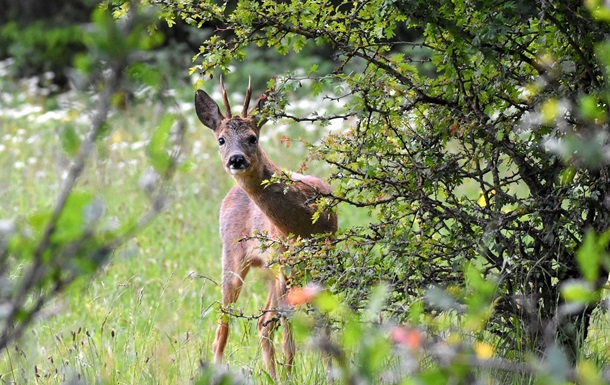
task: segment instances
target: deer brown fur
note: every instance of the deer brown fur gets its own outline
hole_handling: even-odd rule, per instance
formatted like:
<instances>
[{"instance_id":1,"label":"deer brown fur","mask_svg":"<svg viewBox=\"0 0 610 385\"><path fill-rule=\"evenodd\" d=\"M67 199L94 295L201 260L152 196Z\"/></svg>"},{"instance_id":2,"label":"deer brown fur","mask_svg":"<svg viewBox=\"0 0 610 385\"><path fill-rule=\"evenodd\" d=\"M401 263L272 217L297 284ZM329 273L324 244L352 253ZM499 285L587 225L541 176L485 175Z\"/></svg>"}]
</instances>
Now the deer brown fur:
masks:
<instances>
[{"instance_id":1,"label":"deer brown fur","mask_svg":"<svg viewBox=\"0 0 610 385\"><path fill-rule=\"evenodd\" d=\"M331 187L319 178L295 173L291 174L292 183L267 183L274 176L282 172L269 158L258 142L261 127L264 123L259 114L268 96L264 93L251 111L247 112L251 91L249 85L241 116L232 116L222 78L221 85L226 116L222 114L218 105L205 91L197 90L195 97L196 113L201 122L212 130L218 142L220 155L226 171L231 174L237 183L227 194L220 208L220 232L222 243L222 306L227 307L237 301L245 278L251 267L266 267L271 256L268 251L264 252L256 238L257 234L266 234L275 239L287 239L291 236L306 238L316 234L333 233L337 231L337 216L333 213L322 213L314 223L313 216L317 209L315 202L317 195L331 193ZM268 281L268 297L258 324L264 363L270 375L276 378L274 346L270 336L279 317L282 322L284 331L282 346L287 369L291 368L295 349L290 326L283 316L278 317L278 311L287 307L285 301L286 287L284 275L279 274ZM215 362L222 362L229 331L228 316L222 316L219 322L213 346Z\"/></svg>"}]
</instances>

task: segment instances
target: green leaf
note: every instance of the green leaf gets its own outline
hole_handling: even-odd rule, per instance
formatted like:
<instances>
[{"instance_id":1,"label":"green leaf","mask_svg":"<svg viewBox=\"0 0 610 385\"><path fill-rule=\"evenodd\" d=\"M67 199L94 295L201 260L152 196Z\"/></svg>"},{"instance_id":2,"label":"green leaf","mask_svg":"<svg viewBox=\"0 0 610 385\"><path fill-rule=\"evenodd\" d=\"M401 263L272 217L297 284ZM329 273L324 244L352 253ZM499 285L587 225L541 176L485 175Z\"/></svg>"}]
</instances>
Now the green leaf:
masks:
<instances>
[{"instance_id":1,"label":"green leaf","mask_svg":"<svg viewBox=\"0 0 610 385\"><path fill-rule=\"evenodd\" d=\"M359 353L359 362L357 362L360 373L365 376L368 380L366 383L375 383L375 381L379 379L379 374L383 371L383 366L391 352L391 345L387 338L381 338L369 331L367 334L361 337L361 350Z\"/></svg>"},{"instance_id":2,"label":"green leaf","mask_svg":"<svg viewBox=\"0 0 610 385\"><path fill-rule=\"evenodd\" d=\"M588 282L581 280L572 280L565 283L561 286L561 294L564 299L569 302L584 303L589 303L596 300L597 296L594 290L592 285Z\"/></svg>"},{"instance_id":3,"label":"green leaf","mask_svg":"<svg viewBox=\"0 0 610 385\"><path fill-rule=\"evenodd\" d=\"M449 383L449 379L446 370L442 370L439 366L432 366L429 368L424 370L420 375L421 379L421 383L426 384L444 384Z\"/></svg>"},{"instance_id":4,"label":"green leaf","mask_svg":"<svg viewBox=\"0 0 610 385\"><path fill-rule=\"evenodd\" d=\"M579 102L580 108L580 112L585 119L589 121L600 121L605 120L605 110L603 106L598 103L598 98L592 95L585 95L580 98Z\"/></svg>"},{"instance_id":5,"label":"green leaf","mask_svg":"<svg viewBox=\"0 0 610 385\"><path fill-rule=\"evenodd\" d=\"M81 53L80 53L76 55L75 56L73 60L73 64L76 69L86 75L88 75L93 67L93 60L92 56L87 54Z\"/></svg>"},{"instance_id":6,"label":"green leaf","mask_svg":"<svg viewBox=\"0 0 610 385\"><path fill-rule=\"evenodd\" d=\"M589 231L585 236L582 244L576 253L576 259L581 273L586 280L592 283L598 278L599 274L602 250L598 246L597 237L593 231Z\"/></svg>"},{"instance_id":7,"label":"green leaf","mask_svg":"<svg viewBox=\"0 0 610 385\"><path fill-rule=\"evenodd\" d=\"M568 186L573 183L575 175L576 175L576 169L573 167L567 167L567 168L561 171L559 177L560 185L563 186Z\"/></svg>"},{"instance_id":8,"label":"green leaf","mask_svg":"<svg viewBox=\"0 0 610 385\"><path fill-rule=\"evenodd\" d=\"M606 22L610 22L610 7L607 6L606 3L599 0L589 0L584 2L584 3L589 9L594 18L601 21Z\"/></svg>"},{"instance_id":9,"label":"green leaf","mask_svg":"<svg viewBox=\"0 0 610 385\"><path fill-rule=\"evenodd\" d=\"M341 337L342 339L342 344L347 350L351 350L355 348L363 338L363 324L355 317L350 317L344 325L343 325Z\"/></svg>"},{"instance_id":10,"label":"green leaf","mask_svg":"<svg viewBox=\"0 0 610 385\"><path fill-rule=\"evenodd\" d=\"M306 39L302 35L298 35L294 37L293 46L293 48L294 52L298 53L299 52L305 47L306 43Z\"/></svg>"},{"instance_id":11,"label":"green leaf","mask_svg":"<svg viewBox=\"0 0 610 385\"><path fill-rule=\"evenodd\" d=\"M412 302L409 307L409 320L412 324L416 325L420 323L421 321L421 317L424 313L424 305L422 301L418 300Z\"/></svg>"},{"instance_id":12,"label":"green leaf","mask_svg":"<svg viewBox=\"0 0 610 385\"><path fill-rule=\"evenodd\" d=\"M547 100L542 104L541 109L542 118L544 123L548 125L552 124L559 115L560 110L559 103L557 99L551 99L553 98Z\"/></svg>"},{"instance_id":13,"label":"green leaf","mask_svg":"<svg viewBox=\"0 0 610 385\"><path fill-rule=\"evenodd\" d=\"M106 121L104 121L100 127L100 128L97 133L97 135L94 139L98 140L107 137L112 131L112 126Z\"/></svg>"},{"instance_id":14,"label":"green leaf","mask_svg":"<svg viewBox=\"0 0 610 385\"><path fill-rule=\"evenodd\" d=\"M141 62L137 62L130 65L128 69L128 73L131 79L138 81L151 86L156 87L160 85L162 81L162 75L159 69L153 67Z\"/></svg>"},{"instance_id":15,"label":"green leaf","mask_svg":"<svg viewBox=\"0 0 610 385\"><path fill-rule=\"evenodd\" d=\"M339 308L340 304L338 300L328 291L323 291L315 298L314 302L321 312L327 313L331 312Z\"/></svg>"},{"instance_id":16,"label":"green leaf","mask_svg":"<svg viewBox=\"0 0 610 385\"><path fill-rule=\"evenodd\" d=\"M297 312L291 316L291 325L294 337L296 341L300 342L304 342L310 337L311 331L314 326L314 321L312 318L301 312Z\"/></svg>"},{"instance_id":17,"label":"green leaf","mask_svg":"<svg viewBox=\"0 0 610 385\"><path fill-rule=\"evenodd\" d=\"M314 81L311 85L311 89L313 94L313 96L317 96L322 92L323 88L323 87L322 83L318 81Z\"/></svg>"},{"instance_id":18,"label":"green leaf","mask_svg":"<svg viewBox=\"0 0 610 385\"><path fill-rule=\"evenodd\" d=\"M70 242L79 238L83 233L86 227L87 221L85 217L86 209L91 203L94 197L92 193L81 191L73 191L67 199L63 209L57 221L55 231L51 238L54 243L61 244Z\"/></svg>"},{"instance_id":19,"label":"green leaf","mask_svg":"<svg viewBox=\"0 0 610 385\"><path fill-rule=\"evenodd\" d=\"M169 136L171 128L175 120L174 116L170 114L167 114L163 116L159 125L153 134L148 147L148 154L152 165L159 174L162 175L168 170L172 162L172 158L169 154Z\"/></svg>"},{"instance_id":20,"label":"green leaf","mask_svg":"<svg viewBox=\"0 0 610 385\"><path fill-rule=\"evenodd\" d=\"M75 130L74 126L70 125L66 125L63 129L60 136L62 147L67 154L72 156L77 154L81 144L81 140Z\"/></svg>"},{"instance_id":21,"label":"green leaf","mask_svg":"<svg viewBox=\"0 0 610 385\"><path fill-rule=\"evenodd\" d=\"M111 14L105 9L100 7L95 10L92 15L92 20L94 24L94 30L86 35L86 41L92 50L94 50L102 54L117 58L125 55L127 48L125 44L125 40L121 32Z\"/></svg>"}]
</instances>

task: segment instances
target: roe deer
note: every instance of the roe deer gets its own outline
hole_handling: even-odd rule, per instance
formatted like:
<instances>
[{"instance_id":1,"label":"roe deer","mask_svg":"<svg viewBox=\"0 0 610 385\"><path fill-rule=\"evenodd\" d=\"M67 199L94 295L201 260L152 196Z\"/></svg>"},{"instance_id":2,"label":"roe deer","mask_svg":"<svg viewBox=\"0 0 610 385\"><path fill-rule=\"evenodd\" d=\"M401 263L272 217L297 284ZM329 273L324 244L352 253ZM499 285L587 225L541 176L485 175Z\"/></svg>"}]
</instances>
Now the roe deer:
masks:
<instances>
[{"instance_id":1,"label":"roe deer","mask_svg":"<svg viewBox=\"0 0 610 385\"><path fill-rule=\"evenodd\" d=\"M290 176L293 183L266 183L274 174L278 175L282 172L268 157L259 144L259 133L264 122L259 113L266 101L269 91L261 96L252 110L248 111L252 88L249 83L241 116L232 116L222 77L220 81L225 109L225 116L221 112L219 107L205 91L197 90L195 97L195 108L199 120L212 130L218 142L220 155L226 171L231 174L237 183L226 195L220 208L220 233L222 241L222 306L226 307L236 302L250 267L266 267L271 257L269 251L263 252L258 241L253 237L262 232L275 239L292 236L306 238L316 234L337 232L337 218L335 213L322 213L314 224L312 217L317 210L315 203L316 196L331 193L330 185L315 177L294 173ZM258 321L258 328L264 363L271 377L276 378L274 346L272 340L272 333L279 317L283 326L283 337L282 346L287 370L291 369L295 347L290 326L284 318L279 316L279 311L287 306L285 302L286 286L285 278L281 272L268 282L268 297L262 314ZM221 363L229 331L229 315L224 315L220 318L213 346L215 362Z\"/></svg>"}]
</instances>

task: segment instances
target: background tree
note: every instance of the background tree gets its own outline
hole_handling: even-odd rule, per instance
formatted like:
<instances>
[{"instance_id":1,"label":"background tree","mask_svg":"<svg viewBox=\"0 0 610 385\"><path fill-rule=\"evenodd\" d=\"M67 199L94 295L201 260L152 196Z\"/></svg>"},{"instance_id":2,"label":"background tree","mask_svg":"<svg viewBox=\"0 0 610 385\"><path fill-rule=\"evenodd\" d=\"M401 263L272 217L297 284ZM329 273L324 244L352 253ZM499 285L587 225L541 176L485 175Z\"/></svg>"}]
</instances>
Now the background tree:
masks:
<instances>
[{"instance_id":1,"label":"background tree","mask_svg":"<svg viewBox=\"0 0 610 385\"><path fill-rule=\"evenodd\" d=\"M39 80L41 86L50 88L54 93L64 92L75 86L82 89L86 88L87 81L73 69L73 61L79 55L86 54L89 47L85 39L92 33L98 33L91 19L91 13L97 8L107 8L108 4L97 0L75 0L56 2L37 0L18 1L14 0L0 0L0 7L3 11L0 17L0 60L9 59L14 62L9 69L14 78L23 78L46 74ZM201 32L189 27L184 23L177 23L168 29L167 24L157 25L151 23L147 26L156 30L158 36L163 35L164 39L153 49L141 53L140 61L154 62L159 69L169 73L172 68L186 66L193 50L196 50Z\"/></svg>"},{"instance_id":2,"label":"background tree","mask_svg":"<svg viewBox=\"0 0 610 385\"><path fill-rule=\"evenodd\" d=\"M369 289L380 282L388 282L391 289L385 311L397 319L417 318L426 293L426 305L458 313L475 333L494 333L509 351L532 350L543 352L557 336L574 360L578 342L585 338L592 306L563 307L564 295L570 296L572 284L590 291L607 280L607 260L597 257L607 242L594 236L609 229L609 173L607 153L607 70L596 48L610 31L608 24L591 15L604 10L592 1L588 9L579 1L423 1L405 2L381 0L359 1L240 2L221 5L214 2L156 1L169 21L179 16L195 26L215 25L219 30L203 42L193 71L205 78L215 71L224 72L246 60L247 47L272 48L281 56L304 49L333 51L334 68L328 70L315 65L305 74L281 73L274 114L284 118L285 94L303 86L308 94L344 103L338 115L316 114L295 119L327 124L332 118L354 118L348 131L329 134L320 145L312 146L312 157L323 158L334 166L335 196L327 198L327 204L343 203L368 208L373 219L368 227L345 229L333 248L318 248L312 259L313 244L282 260L296 282L320 281L358 308ZM455 301L443 302L439 291L429 291L431 286L446 289ZM577 253L587 236L595 247ZM579 263L592 266L582 277ZM477 317L462 313L466 303Z\"/></svg>"}]
</instances>

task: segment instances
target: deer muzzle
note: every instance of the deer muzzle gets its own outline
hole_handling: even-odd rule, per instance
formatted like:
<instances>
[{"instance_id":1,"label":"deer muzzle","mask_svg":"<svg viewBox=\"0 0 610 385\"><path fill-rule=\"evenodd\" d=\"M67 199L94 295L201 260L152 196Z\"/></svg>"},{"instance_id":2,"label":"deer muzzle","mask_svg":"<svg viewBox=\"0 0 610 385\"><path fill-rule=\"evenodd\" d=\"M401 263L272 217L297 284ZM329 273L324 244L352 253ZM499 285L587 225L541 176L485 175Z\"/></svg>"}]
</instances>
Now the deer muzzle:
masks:
<instances>
[{"instance_id":1,"label":"deer muzzle","mask_svg":"<svg viewBox=\"0 0 610 385\"><path fill-rule=\"evenodd\" d=\"M246 171L250 164L242 154L235 154L230 156L228 161L226 167L230 173L234 175L237 174L242 173Z\"/></svg>"}]
</instances>

